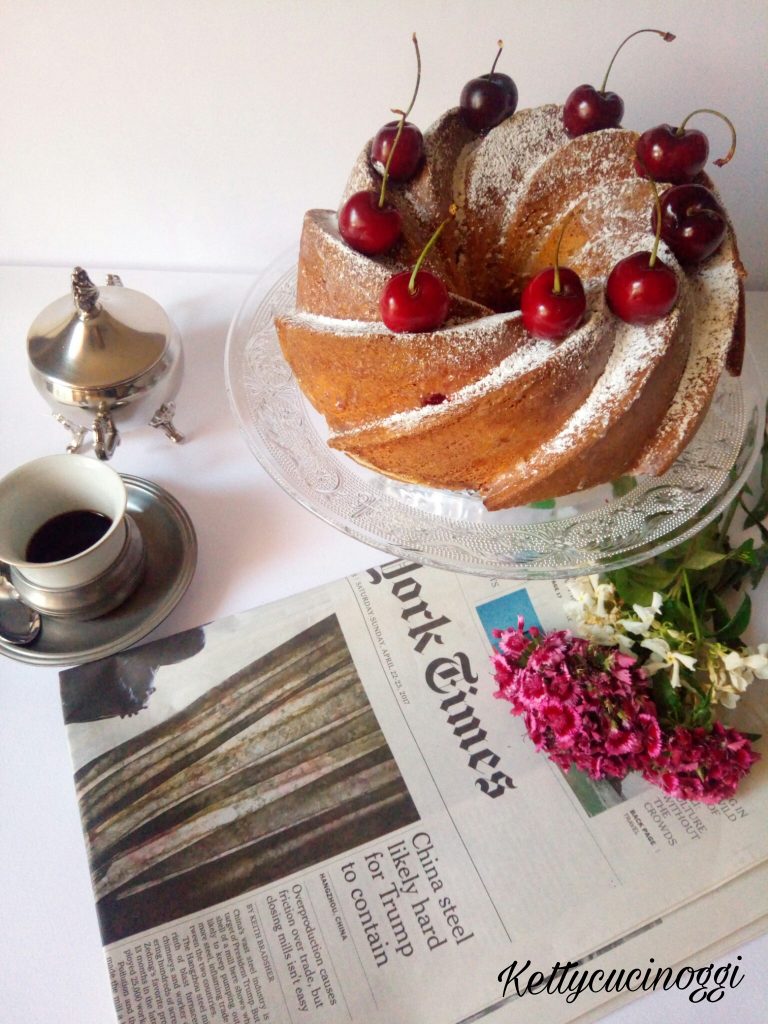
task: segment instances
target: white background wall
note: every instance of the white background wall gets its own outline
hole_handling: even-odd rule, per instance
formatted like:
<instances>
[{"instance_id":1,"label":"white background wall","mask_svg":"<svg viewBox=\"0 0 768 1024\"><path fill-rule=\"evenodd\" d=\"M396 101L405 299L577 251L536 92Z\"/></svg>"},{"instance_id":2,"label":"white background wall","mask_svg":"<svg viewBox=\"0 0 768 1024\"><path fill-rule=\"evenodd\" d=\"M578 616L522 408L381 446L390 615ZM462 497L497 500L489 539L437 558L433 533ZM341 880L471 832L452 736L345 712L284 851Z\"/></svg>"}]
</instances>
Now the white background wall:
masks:
<instances>
[{"instance_id":1,"label":"white background wall","mask_svg":"<svg viewBox=\"0 0 768 1024\"><path fill-rule=\"evenodd\" d=\"M624 35L640 27L656 27L676 32L678 41L666 45L652 35L638 37L625 47L608 83L626 100L625 126L642 129L664 121L675 123L697 106L715 106L731 116L740 132L737 156L729 167L712 170L736 225L752 287L766 287L766 189L768 4L757 0L272 0L0 0L0 263L254 270L298 237L302 212L309 206L336 206L350 164L363 143L411 95L414 69L410 32L418 31L424 62L423 86L412 118L424 128L444 109L455 104L465 80L489 70L498 36L507 43L500 67L518 82L521 107L562 100L584 80L599 86L612 51ZM727 129L719 122L702 118L697 125L710 135L713 157L727 150Z\"/></svg>"}]
</instances>

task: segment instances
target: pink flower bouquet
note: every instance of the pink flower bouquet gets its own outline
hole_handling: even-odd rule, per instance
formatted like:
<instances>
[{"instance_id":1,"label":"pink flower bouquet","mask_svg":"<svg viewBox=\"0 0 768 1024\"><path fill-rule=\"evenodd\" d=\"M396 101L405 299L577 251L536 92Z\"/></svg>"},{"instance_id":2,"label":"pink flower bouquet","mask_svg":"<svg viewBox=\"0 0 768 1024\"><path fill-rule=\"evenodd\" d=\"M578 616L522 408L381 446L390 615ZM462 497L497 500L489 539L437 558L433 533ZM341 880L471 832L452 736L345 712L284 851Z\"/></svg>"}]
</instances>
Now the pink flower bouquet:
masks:
<instances>
[{"instance_id":1,"label":"pink flower bouquet","mask_svg":"<svg viewBox=\"0 0 768 1024\"><path fill-rule=\"evenodd\" d=\"M526 630L521 616L516 628L494 631L499 647L491 658L498 688L494 696L510 703L512 714L520 716L537 750L542 750L563 770L575 767L596 779L610 776L621 778L634 771L676 798L714 803L731 796L758 757L746 736L715 721L709 727L677 725L664 730L653 695L652 680L635 655L561 630L543 633L536 626Z\"/></svg>"}]
</instances>

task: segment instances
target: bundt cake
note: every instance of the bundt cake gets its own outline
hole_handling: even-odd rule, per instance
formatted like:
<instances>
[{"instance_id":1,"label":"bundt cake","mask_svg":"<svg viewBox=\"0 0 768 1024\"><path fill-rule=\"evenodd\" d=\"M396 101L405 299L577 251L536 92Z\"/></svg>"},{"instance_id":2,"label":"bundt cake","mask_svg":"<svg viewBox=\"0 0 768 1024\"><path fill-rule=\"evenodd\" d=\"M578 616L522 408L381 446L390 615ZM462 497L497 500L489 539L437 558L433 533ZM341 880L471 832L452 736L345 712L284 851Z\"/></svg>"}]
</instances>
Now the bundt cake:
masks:
<instances>
[{"instance_id":1,"label":"bundt cake","mask_svg":"<svg viewBox=\"0 0 768 1024\"><path fill-rule=\"evenodd\" d=\"M355 251L341 238L335 211L311 210L306 214L301 239L295 312L276 318L281 348L309 402L328 420L330 446L396 479L442 488L476 491L489 509L500 509L569 493L628 474L662 474L700 426L723 368L739 373L743 338L743 271L730 225L719 249L700 264L682 266L662 242L658 253L679 278L679 297L671 312L650 324L632 325L615 316L606 303L604 282L621 258L653 245L651 188L635 171L636 133L616 127L571 138L563 128L563 107L550 105L518 111L481 137L466 127L457 109L446 112L424 135L425 157L420 171L408 182L391 186L387 198L402 214L402 238L389 255L373 257ZM395 333L382 324L378 300L392 274L410 268L452 203L458 208L425 263L445 281L450 293L448 320L431 332ZM538 271L550 265L564 224L558 261L576 271L584 283L588 307L582 325L558 342L534 337L524 325L519 309L521 289ZM362 189L379 189L381 178L371 166L369 142L353 167L343 199Z\"/></svg>"}]
</instances>

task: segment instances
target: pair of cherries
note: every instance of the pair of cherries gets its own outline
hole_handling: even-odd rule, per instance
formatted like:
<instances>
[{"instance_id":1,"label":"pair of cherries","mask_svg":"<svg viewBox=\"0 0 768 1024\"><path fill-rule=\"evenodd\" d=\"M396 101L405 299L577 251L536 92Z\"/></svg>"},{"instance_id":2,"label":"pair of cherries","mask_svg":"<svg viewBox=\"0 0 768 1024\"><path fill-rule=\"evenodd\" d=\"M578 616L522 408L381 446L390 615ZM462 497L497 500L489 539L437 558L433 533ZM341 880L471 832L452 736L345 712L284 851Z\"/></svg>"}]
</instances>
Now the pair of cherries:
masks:
<instances>
[{"instance_id":1,"label":"pair of cherries","mask_svg":"<svg viewBox=\"0 0 768 1024\"><path fill-rule=\"evenodd\" d=\"M680 262L686 264L698 264L718 249L726 233L727 223L725 213L713 193L703 185L692 183L673 186L659 199L654 182L655 197L651 226L656 235L652 251L636 252L618 262L606 281L606 302L615 314L629 324L648 324L669 313L677 301L679 285L675 272L657 257L659 240L663 239ZM560 341L582 323L586 305L583 287L577 274L568 268L558 268L557 260L562 231L555 255L555 267L546 269L531 279L521 295L521 313L525 326L534 336Z\"/></svg>"},{"instance_id":2,"label":"pair of cherries","mask_svg":"<svg viewBox=\"0 0 768 1024\"><path fill-rule=\"evenodd\" d=\"M651 224L656 236L652 253L642 252L633 254L618 263L609 276L606 286L606 299L613 312L629 323L647 323L669 313L677 300L678 282L674 271L656 257L659 242L662 238L682 264L698 264L718 249L726 235L727 223L725 213L711 190L700 184L689 183L674 186L666 191L661 199L656 195Z\"/></svg>"},{"instance_id":3,"label":"pair of cherries","mask_svg":"<svg viewBox=\"0 0 768 1024\"><path fill-rule=\"evenodd\" d=\"M419 129L407 120L418 93L421 75L421 60L416 33L412 37L417 59L416 84L410 104L405 111L395 110L400 116L398 121L387 122L376 134L371 144L370 161L375 170L382 175L380 191L360 190L349 197L339 212L339 231L345 242L357 251L370 256L383 254L393 248L401 238L402 225L400 212L385 199L388 180L408 181L417 173L424 159L423 136ZM447 319L449 301L447 289L437 276L421 269L424 259L444 227L447 220L440 225L421 254L413 270L396 274L388 282L380 299L383 322L394 332L434 330ZM454 206L448 219L456 214Z\"/></svg>"},{"instance_id":4,"label":"pair of cherries","mask_svg":"<svg viewBox=\"0 0 768 1024\"><path fill-rule=\"evenodd\" d=\"M636 168L638 175L676 184L689 183L700 174L708 159L709 145L706 135L697 129L686 129L687 122L696 114L709 113L721 118L731 130L731 147L726 156L713 161L719 167L730 161L735 151L736 137L734 126L724 114L710 108L701 108L688 115L678 127L667 124L659 125L644 132L636 143ZM564 104L563 123L567 134L572 138L595 131L619 127L624 113L624 103L620 96L606 89L608 77L620 50L634 36L645 33L655 33L668 43L676 38L672 33L654 29L643 29L632 33L624 39L614 53L599 90L590 85L582 85L573 90Z\"/></svg>"},{"instance_id":5,"label":"pair of cherries","mask_svg":"<svg viewBox=\"0 0 768 1024\"><path fill-rule=\"evenodd\" d=\"M421 59L416 33L412 36L417 62L416 84L410 103L405 111L392 110L400 115L399 120L386 123L376 134L371 144L370 159L372 165L382 176L380 190L361 190L352 194L339 211L339 231L345 242L357 251L370 256L382 254L392 249L401 237L402 225L400 212L386 198L388 180L407 181L415 176L424 159L424 146L422 134L418 127L407 120L417 98L421 76Z\"/></svg>"},{"instance_id":6,"label":"pair of cherries","mask_svg":"<svg viewBox=\"0 0 768 1024\"><path fill-rule=\"evenodd\" d=\"M416 33L412 37L417 57L417 75L414 94L406 111L393 110L400 115L400 120L388 122L377 132L372 141L370 155L371 165L383 176L380 191L361 190L353 194L343 205L339 214L339 231L344 241L357 251L370 256L386 253L394 247L401 237L402 225L400 212L385 199L388 180L403 182L412 180L424 161L424 143L421 131L407 119L418 95L421 73L421 62ZM495 70L503 48L502 40L489 74L471 79L462 90L459 108L462 119L471 130L483 134L513 114L517 106L518 96L516 85L510 77Z\"/></svg>"},{"instance_id":7,"label":"pair of cherries","mask_svg":"<svg viewBox=\"0 0 768 1024\"><path fill-rule=\"evenodd\" d=\"M659 200L657 193L651 223L656 236L652 253L642 252L636 253L619 262L609 276L606 286L606 299L613 312L629 323L647 323L665 315L674 307L678 293L678 280L673 270L656 257L659 242L662 238L682 264L698 264L716 251L722 243L728 227L724 211L711 190L700 184L690 183L672 186Z\"/></svg>"},{"instance_id":8,"label":"pair of cherries","mask_svg":"<svg viewBox=\"0 0 768 1024\"><path fill-rule=\"evenodd\" d=\"M678 283L674 271L657 259L655 246L653 252L638 252L618 262L610 273L605 287L606 299L611 311L629 324L648 324L667 314L674 306L678 293ZM521 316L526 329L536 337L557 341L562 340L582 323L586 310L586 299L581 279L574 271L566 267L558 267L555 261L555 267L547 268L534 276L524 289L521 296Z\"/></svg>"},{"instance_id":9,"label":"pair of cherries","mask_svg":"<svg viewBox=\"0 0 768 1024\"><path fill-rule=\"evenodd\" d=\"M395 332L425 331L439 329L445 322L449 309L449 294L444 282L435 274L421 269L424 259L446 225L456 215L456 206L452 204L448 216L429 240L412 271L405 271L395 275L387 282L380 300L381 319L389 329ZM495 71L504 43L499 39L498 48L490 73L470 80L462 89L459 106L460 116L467 127L479 134L483 134L500 124L515 112L519 95L514 82L508 75ZM446 398L442 394L426 399L427 404L438 404Z\"/></svg>"},{"instance_id":10,"label":"pair of cherries","mask_svg":"<svg viewBox=\"0 0 768 1024\"><path fill-rule=\"evenodd\" d=\"M675 272L657 257L659 234L658 229L652 252L639 251L619 261L612 269L605 286L606 301L613 313L629 324L648 324L670 312L677 300L679 286ZM562 340L582 323L586 310L586 299L581 279L572 269L559 267L557 260L562 230L555 255L555 266L544 270L534 276L524 289L521 296L521 316L526 329L536 337L557 341Z\"/></svg>"},{"instance_id":11,"label":"pair of cherries","mask_svg":"<svg viewBox=\"0 0 768 1024\"><path fill-rule=\"evenodd\" d=\"M400 213L386 198L387 180L408 181L417 173L424 159L423 134L406 120L415 102L420 83L421 65L417 39L414 33L413 39L417 60L417 78L413 97L406 111L393 111L401 115L399 121L386 123L372 140L370 158L373 167L383 176L380 191L363 190L356 192L344 203L339 214L339 230L342 237L352 248L367 255L379 255L391 250L401 237L402 226ZM447 288L439 277L421 268L424 260L445 226L455 215L456 209L453 205L448 216L430 239L412 270L394 275L386 285L380 300L382 320L389 329L398 332L435 330L444 323L448 315L449 299ZM513 114L517 105L517 88L510 76L495 71L504 44L499 40L499 48L489 74L470 80L462 90L459 110L463 120L474 132L485 133Z\"/></svg>"},{"instance_id":12,"label":"pair of cherries","mask_svg":"<svg viewBox=\"0 0 768 1024\"><path fill-rule=\"evenodd\" d=\"M606 300L613 313L630 324L647 324L669 313L677 301L679 286L676 273L656 256L661 237L681 263L697 263L711 255L721 244L726 231L725 214L713 193L704 186L690 183L703 169L710 151L705 134L684 128L691 115L677 128L664 124L642 134L636 143L637 173L652 180L655 198L652 226L656 235L652 251L637 252L616 263L606 282ZM560 341L581 323L587 306L579 277L567 268L558 268L556 252L554 268L547 268L531 280L521 295L521 313L527 329L536 336ZM619 51L630 38L643 32L654 32L667 41L675 40L673 34L645 28L625 38L613 55L600 90L582 84L570 94L564 106L563 123L570 137L621 125L625 104L617 94L606 90L607 79ZM735 132L730 121L718 112L707 109L693 113L712 113L726 121L732 132L732 146L727 156L714 162L719 166L729 161L735 150ZM660 201L654 179L675 183Z\"/></svg>"}]
</instances>

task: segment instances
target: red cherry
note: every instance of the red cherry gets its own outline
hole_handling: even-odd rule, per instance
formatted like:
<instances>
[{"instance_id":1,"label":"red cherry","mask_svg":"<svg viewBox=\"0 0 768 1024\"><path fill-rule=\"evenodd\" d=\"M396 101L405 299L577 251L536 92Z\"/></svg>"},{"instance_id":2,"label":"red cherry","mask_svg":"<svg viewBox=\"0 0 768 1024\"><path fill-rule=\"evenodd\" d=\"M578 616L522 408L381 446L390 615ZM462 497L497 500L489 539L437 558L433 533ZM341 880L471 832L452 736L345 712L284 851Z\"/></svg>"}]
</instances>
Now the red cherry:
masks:
<instances>
[{"instance_id":1,"label":"red cherry","mask_svg":"<svg viewBox=\"0 0 768 1024\"><path fill-rule=\"evenodd\" d=\"M659 181L678 183L689 182L698 175L706 164L709 153L708 139L701 131L694 129L686 130L678 134L678 129L668 124L663 124L646 131L638 138L635 149L637 157L635 167L639 176L644 177L650 176Z\"/></svg>"},{"instance_id":2,"label":"red cherry","mask_svg":"<svg viewBox=\"0 0 768 1024\"><path fill-rule=\"evenodd\" d=\"M380 305L382 320L389 329L397 333L435 330L443 324L447 317L449 305L449 297L447 289L442 280L429 271L421 270L415 275L414 290L409 289L413 273L409 270L397 274L388 281L381 296Z\"/></svg>"},{"instance_id":3,"label":"red cherry","mask_svg":"<svg viewBox=\"0 0 768 1024\"><path fill-rule=\"evenodd\" d=\"M717 250L725 237L727 224L725 212L710 189L698 184L682 184L668 189L661 198L661 237L681 263L693 264L701 262ZM657 230L658 214L654 207L652 218L652 229Z\"/></svg>"},{"instance_id":4,"label":"red cherry","mask_svg":"<svg viewBox=\"0 0 768 1024\"><path fill-rule=\"evenodd\" d=\"M500 124L515 112L518 98L517 89L512 79L506 75L497 73L472 79L463 87L460 98L460 110L463 121L471 130L480 134L486 132Z\"/></svg>"},{"instance_id":5,"label":"red cherry","mask_svg":"<svg viewBox=\"0 0 768 1024\"><path fill-rule=\"evenodd\" d=\"M620 126L624 111L623 100L616 93L606 91L607 80L618 53L627 42L636 35L648 32L657 34L665 41L673 41L676 37L671 33L653 29L642 29L632 33L623 40L614 53L599 90L590 85L582 85L573 90L566 100L563 111L563 124L568 135L572 138L591 132Z\"/></svg>"},{"instance_id":6,"label":"red cherry","mask_svg":"<svg viewBox=\"0 0 768 1024\"><path fill-rule=\"evenodd\" d=\"M676 184L689 183L703 170L709 154L709 144L706 136L699 129L685 129L686 122L697 113L710 113L725 121L731 132L731 147L726 156L713 162L718 166L722 166L732 158L736 147L736 133L732 122L720 112L707 108L700 108L687 116L678 128L663 124L648 130L638 138L635 149L637 158L635 165L638 175Z\"/></svg>"},{"instance_id":7,"label":"red cherry","mask_svg":"<svg viewBox=\"0 0 768 1024\"><path fill-rule=\"evenodd\" d=\"M677 277L673 270L657 258L652 262L652 252L640 251L620 260L613 268L607 280L605 291L607 303L612 312L626 322L632 324L648 324L666 315L674 306L677 300L679 285Z\"/></svg>"},{"instance_id":8,"label":"red cherry","mask_svg":"<svg viewBox=\"0 0 768 1024\"><path fill-rule=\"evenodd\" d=\"M414 105L419 90L421 75L421 59L416 33L412 37L417 63L416 83L410 103L405 111L393 110L401 116L398 121L389 122L378 131L372 142L370 154L370 161L375 170L383 176L382 195L388 178L399 181L407 181L416 174L424 158L424 146L422 133L416 126L408 122L407 118Z\"/></svg>"},{"instance_id":9,"label":"red cherry","mask_svg":"<svg viewBox=\"0 0 768 1024\"><path fill-rule=\"evenodd\" d=\"M401 236L401 217L399 211L388 203L380 204L380 195L376 192L364 190L355 193L345 202L339 214L339 230L342 237L354 250L369 255L381 254L392 248Z\"/></svg>"},{"instance_id":10,"label":"red cherry","mask_svg":"<svg viewBox=\"0 0 768 1024\"><path fill-rule=\"evenodd\" d=\"M457 214L456 204L451 204L448 215L439 225L425 245L416 262L412 271L404 271L393 276L386 284L380 299L380 308L383 321L388 328L396 333L434 330L441 326L447 318L449 306L449 295L446 287L439 277L421 268L427 255L436 242L448 222Z\"/></svg>"},{"instance_id":11,"label":"red cherry","mask_svg":"<svg viewBox=\"0 0 768 1024\"><path fill-rule=\"evenodd\" d=\"M520 305L523 322L527 330L536 337L552 340L562 340L581 324L586 308L586 299L581 279L574 271L566 267L558 268L559 290L557 286L555 267L550 267L543 270L530 280L522 292Z\"/></svg>"},{"instance_id":12,"label":"red cherry","mask_svg":"<svg viewBox=\"0 0 768 1024\"><path fill-rule=\"evenodd\" d=\"M586 84L578 87L571 92L565 103L563 113L563 123L568 136L574 138L586 133L619 126L624 113L624 102L615 92L600 92L592 86Z\"/></svg>"},{"instance_id":13,"label":"red cherry","mask_svg":"<svg viewBox=\"0 0 768 1024\"><path fill-rule=\"evenodd\" d=\"M490 73L470 80L462 89L459 107L462 119L470 130L480 133L485 133L500 124L516 111L518 99L518 89L509 75L495 72L495 68L504 45L500 39L498 43L499 48Z\"/></svg>"},{"instance_id":14,"label":"red cherry","mask_svg":"<svg viewBox=\"0 0 768 1024\"><path fill-rule=\"evenodd\" d=\"M389 177L397 181L408 181L417 173L424 159L424 146L422 133L418 127L407 121L403 125L401 133L393 152L389 168ZM390 121L379 130L372 142L370 156L371 164L380 174L384 174L388 158L395 142L400 121Z\"/></svg>"}]
</instances>

